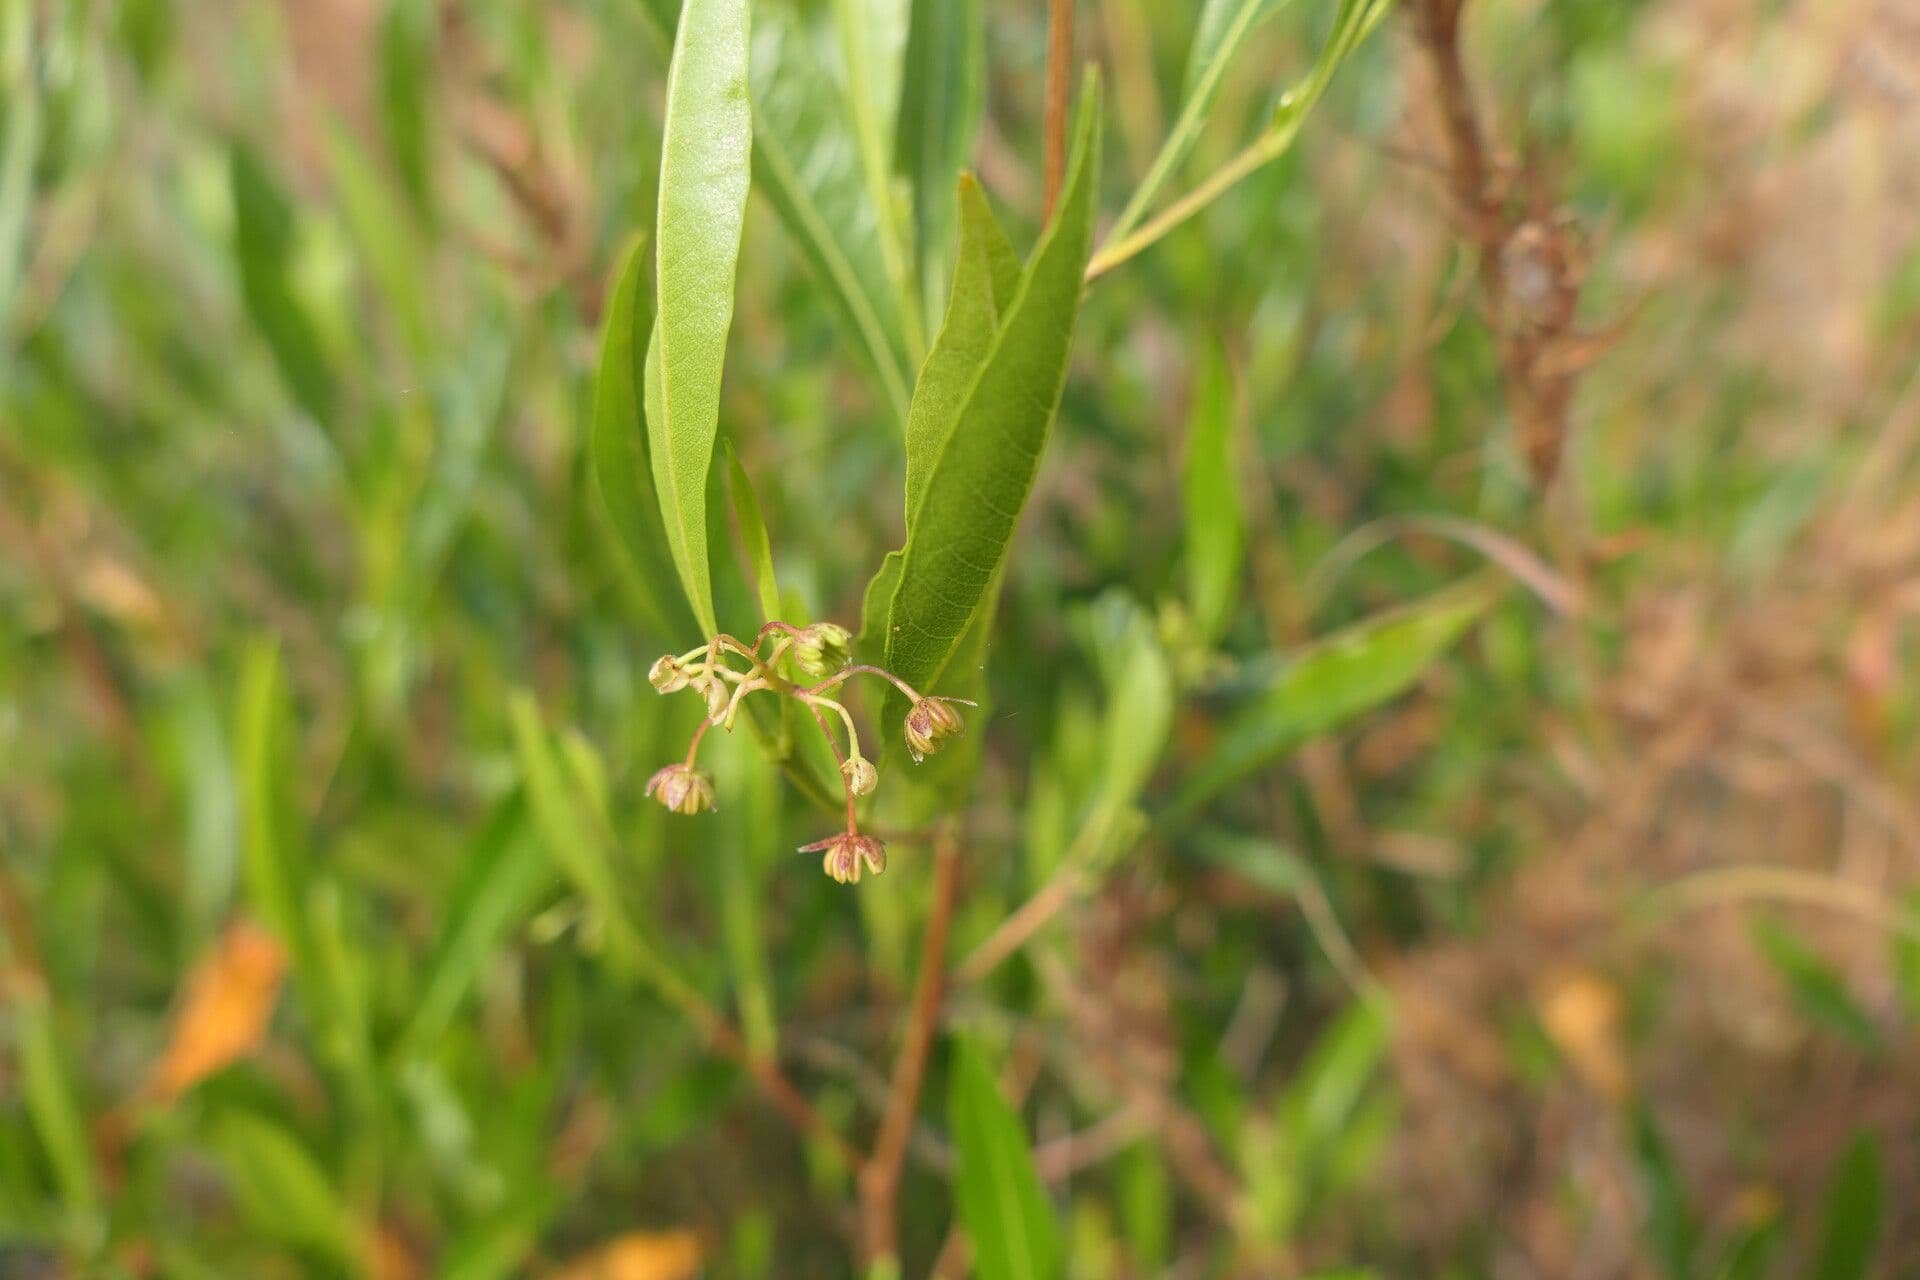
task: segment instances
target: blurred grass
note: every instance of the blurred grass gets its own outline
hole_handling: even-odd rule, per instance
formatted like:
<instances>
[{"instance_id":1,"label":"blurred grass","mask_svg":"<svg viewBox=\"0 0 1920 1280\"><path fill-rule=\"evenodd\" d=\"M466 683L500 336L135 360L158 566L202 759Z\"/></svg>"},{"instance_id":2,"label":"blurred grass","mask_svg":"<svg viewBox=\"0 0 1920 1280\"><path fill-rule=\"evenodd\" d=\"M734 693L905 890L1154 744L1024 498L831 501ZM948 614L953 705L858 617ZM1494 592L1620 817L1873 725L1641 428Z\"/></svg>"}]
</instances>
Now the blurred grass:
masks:
<instances>
[{"instance_id":1,"label":"blurred grass","mask_svg":"<svg viewBox=\"0 0 1920 1280\"><path fill-rule=\"evenodd\" d=\"M1095 286L986 660L991 699L950 954L964 972L1033 895L1059 891L1057 911L949 994L943 1023L985 1061L934 1053L927 1099L998 1084L1043 1181L1069 1275L1876 1276L1920 1260L1913 1078L1920 969L1889 919L1910 919L1920 831L1920 289L1920 42L1885 5L1470 5L1468 63L1500 157L1547 173L1583 243L1581 329L1604 339L1581 374L1563 480L1544 497L1529 483L1442 167L1432 84L1404 14L1359 48L1293 151ZM926 842L903 832L886 874L848 893L789 851L824 828L744 735L716 743L722 812L696 824L644 801L645 777L682 751L693 713L645 687L652 657L694 641L660 633L588 475L596 334L627 236L651 224L670 4L0 0L0 1276L848 1275L855 1186L832 1146L797 1134L684 1011L717 1009L858 1144L876 1128L930 884ZM722 420L755 492L789 615L857 621L861 586L898 535L898 408L809 251L758 198L750 208ZM1125 208L1183 100L1198 15L1182 5L1083 3L1083 46L1113 82L1105 218ZM985 6L984 119L972 158L1018 244L1030 244L1038 210L1041 6ZM1327 34L1333 5L1292 4L1252 30L1170 190L1183 191L1236 154ZM286 987L197 1078L149 1090L234 929L258 925L286 950ZM923 1105L901 1189L902 1273L958 1255L969 1139ZM1415 625L1446 631L1400 667L1353 645L1481 571L1536 576ZM1795 897L1724 886L1664 913L1636 909L1680 877L1742 866L1789 870L1845 891ZM941 254L894 271L939 280Z\"/></svg>"}]
</instances>

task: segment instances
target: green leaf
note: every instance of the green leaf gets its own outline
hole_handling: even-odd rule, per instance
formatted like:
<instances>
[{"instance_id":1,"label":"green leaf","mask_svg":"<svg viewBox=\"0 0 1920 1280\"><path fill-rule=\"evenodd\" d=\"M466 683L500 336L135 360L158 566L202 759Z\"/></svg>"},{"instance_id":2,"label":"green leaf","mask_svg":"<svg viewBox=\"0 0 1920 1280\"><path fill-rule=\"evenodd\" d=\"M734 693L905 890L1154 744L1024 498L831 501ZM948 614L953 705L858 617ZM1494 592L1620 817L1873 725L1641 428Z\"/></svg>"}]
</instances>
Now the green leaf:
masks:
<instances>
[{"instance_id":1,"label":"green leaf","mask_svg":"<svg viewBox=\"0 0 1920 1280\"><path fill-rule=\"evenodd\" d=\"M736 516L741 543L753 575L755 590L763 621L772 621L782 617L781 597L775 573L769 536L757 497L747 474L729 440L725 446L728 468L729 488Z\"/></svg>"},{"instance_id":2,"label":"green leaf","mask_svg":"<svg viewBox=\"0 0 1920 1280\"><path fill-rule=\"evenodd\" d=\"M765 196L822 284L837 317L859 344L896 419L905 419L909 398L909 376L896 300L888 282L877 217L864 182L858 142L839 110L839 88L819 59L797 0L762 0L755 15L752 53L754 146L753 173L756 188Z\"/></svg>"},{"instance_id":3,"label":"green leaf","mask_svg":"<svg viewBox=\"0 0 1920 1280\"><path fill-rule=\"evenodd\" d=\"M1055 219L1045 232L996 332L987 358L963 395L928 407L950 426L938 430L945 439L918 502L909 513L907 540L889 612L886 649L889 668L923 691L937 687L957 644L981 606L1001 564L1032 483L1064 382L1071 335L1083 291L1083 276L1091 244L1098 162L1100 109L1097 77L1089 76L1077 123L1069 174Z\"/></svg>"},{"instance_id":4,"label":"green leaf","mask_svg":"<svg viewBox=\"0 0 1920 1280\"><path fill-rule=\"evenodd\" d=\"M1693 1257L1698 1239L1696 1217L1688 1201L1685 1185L1650 1110L1643 1105L1636 1107L1632 1119L1633 1148L1645 1193L1647 1218L1644 1229L1666 1273L1673 1280L1687 1280L1693 1273Z\"/></svg>"},{"instance_id":5,"label":"green leaf","mask_svg":"<svg viewBox=\"0 0 1920 1280\"><path fill-rule=\"evenodd\" d=\"M1870 1014L1855 1000L1841 976L1823 959L1777 922L1765 918L1756 920L1751 928L1755 944L1786 983L1795 1005L1810 1021L1839 1035L1863 1050L1875 1050L1880 1044L1880 1033Z\"/></svg>"},{"instance_id":6,"label":"green leaf","mask_svg":"<svg viewBox=\"0 0 1920 1280\"><path fill-rule=\"evenodd\" d=\"M984 1280L1041 1280L1059 1274L1061 1253L1057 1227L1036 1170L1028 1141L1018 1116L1004 1100L992 1072L978 1048L964 1039L955 1044L949 1098L949 1120L957 1157L954 1179L958 1215L973 1243L977 1273Z\"/></svg>"},{"instance_id":7,"label":"green leaf","mask_svg":"<svg viewBox=\"0 0 1920 1280\"><path fill-rule=\"evenodd\" d=\"M36 50L41 47L34 29L37 6L17 0L0 12L0 102L5 104L4 121L0 125L0 320L11 318L13 296L24 268L34 203L35 169L42 142L42 92L36 68Z\"/></svg>"},{"instance_id":8,"label":"green leaf","mask_svg":"<svg viewBox=\"0 0 1920 1280\"><path fill-rule=\"evenodd\" d=\"M1085 857L1095 869L1105 864L1120 846L1121 838L1140 825L1134 808L1163 754L1170 735L1174 703L1173 678L1152 618L1132 599L1116 589L1103 595L1080 619L1081 643L1092 655L1099 667L1106 698L1099 762L1090 801L1077 842L1076 857Z\"/></svg>"},{"instance_id":9,"label":"green leaf","mask_svg":"<svg viewBox=\"0 0 1920 1280\"><path fill-rule=\"evenodd\" d=\"M1346 1127L1386 1053L1391 1036L1391 1006L1383 996L1357 998L1322 1033L1283 1096L1279 1115L1291 1158L1311 1163L1324 1157Z\"/></svg>"},{"instance_id":10,"label":"green leaf","mask_svg":"<svg viewBox=\"0 0 1920 1280\"><path fill-rule=\"evenodd\" d=\"M402 1044L412 1053L426 1052L445 1033L456 1010L513 931L529 917L553 876L545 850L528 829L526 802L518 790L500 803L463 856L458 879L451 888Z\"/></svg>"},{"instance_id":11,"label":"green leaf","mask_svg":"<svg viewBox=\"0 0 1920 1280\"><path fill-rule=\"evenodd\" d=\"M1441 593L1422 602L1355 625L1326 638L1291 662L1256 700L1229 718L1218 739L1183 783L1162 821L1180 822L1217 795L1316 737L1328 733L1404 692L1497 598L1498 590L1477 584Z\"/></svg>"},{"instance_id":12,"label":"green leaf","mask_svg":"<svg viewBox=\"0 0 1920 1280\"><path fill-rule=\"evenodd\" d=\"M301 1247L318 1249L343 1263L353 1258L353 1234L345 1205L320 1165L295 1136L274 1122L252 1112L224 1110L213 1118L207 1140L227 1173L228 1189L256 1230L270 1238Z\"/></svg>"},{"instance_id":13,"label":"green leaf","mask_svg":"<svg viewBox=\"0 0 1920 1280\"><path fill-rule=\"evenodd\" d=\"M291 285L290 274L295 247L295 217L293 209L257 156L243 144L233 144L229 171L234 218L235 251L245 305L295 399L318 423L332 425L337 397L334 375L324 355L316 329Z\"/></svg>"},{"instance_id":14,"label":"green leaf","mask_svg":"<svg viewBox=\"0 0 1920 1280\"><path fill-rule=\"evenodd\" d=\"M37 974L10 976L6 986L11 989L12 1031L19 1094L44 1151L65 1208L77 1215L90 1215L99 1202L92 1155L74 1076L69 1073L59 1046L54 1016L44 980Z\"/></svg>"},{"instance_id":15,"label":"green leaf","mask_svg":"<svg viewBox=\"0 0 1920 1280\"><path fill-rule=\"evenodd\" d=\"M607 519L635 572L636 594L646 622L660 638L682 641L692 636L697 625L682 595L670 589L676 571L659 504L654 498L647 426L641 412L646 337L652 328L652 294L646 283L645 234L636 233L626 244L606 306L593 398L589 447L595 486Z\"/></svg>"},{"instance_id":16,"label":"green leaf","mask_svg":"<svg viewBox=\"0 0 1920 1280\"><path fill-rule=\"evenodd\" d=\"M909 542L925 488L955 427L954 406L962 402L990 354L1001 308L1010 304L1019 284L1020 265L982 190L970 174L960 176L957 191L959 245L945 317L919 377L905 427L905 512ZM871 661L887 661L887 625L906 550L889 552L870 583L864 599L861 650Z\"/></svg>"},{"instance_id":17,"label":"green leaf","mask_svg":"<svg viewBox=\"0 0 1920 1280\"><path fill-rule=\"evenodd\" d=\"M330 169L344 216L370 277L397 326L399 334L416 369L427 369L437 350L426 287L428 255L401 196L345 128L330 120L325 135Z\"/></svg>"},{"instance_id":18,"label":"green leaf","mask_svg":"<svg viewBox=\"0 0 1920 1280\"><path fill-rule=\"evenodd\" d=\"M1715 1280L1762 1280L1768 1274L1771 1261L1785 1236L1785 1222L1776 1214L1746 1227L1728 1244L1725 1259L1713 1274Z\"/></svg>"},{"instance_id":19,"label":"green leaf","mask_svg":"<svg viewBox=\"0 0 1920 1280\"><path fill-rule=\"evenodd\" d=\"M261 639L249 648L243 661L239 686L235 753L240 779L240 814L242 822L242 866L252 907L286 947L297 971L312 973L312 943L304 906L311 876L287 781L294 776L288 701L277 645Z\"/></svg>"},{"instance_id":20,"label":"green leaf","mask_svg":"<svg viewBox=\"0 0 1920 1280\"><path fill-rule=\"evenodd\" d=\"M661 157L657 222L657 316L645 368L645 403L654 478L669 547L697 621L710 634L718 630L709 568L707 486L715 449L725 348L733 313L735 276L749 183L752 127L748 91L748 13L746 0L686 0L679 22L669 74Z\"/></svg>"},{"instance_id":21,"label":"green leaf","mask_svg":"<svg viewBox=\"0 0 1920 1280\"><path fill-rule=\"evenodd\" d=\"M531 694L516 692L507 706L522 778L534 822L554 863L569 877L589 907L615 961L632 970L647 965L651 952L631 921L622 896L604 812L596 811L593 796L580 787L577 770L569 770L556 752Z\"/></svg>"},{"instance_id":22,"label":"green leaf","mask_svg":"<svg viewBox=\"0 0 1920 1280\"><path fill-rule=\"evenodd\" d=\"M1182 484L1185 503L1186 557L1189 605L1196 629L1209 643L1218 642L1236 607L1244 555L1245 531L1233 455L1233 388L1225 354L1217 344L1210 344L1200 376L1189 421L1187 460Z\"/></svg>"},{"instance_id":23,"label":"green leaf","mask_svg":"<svg viewBox=\"0 0 1920 1280\"><path fill-rule=\"evenodd\" d=\"M878 230L880 252L890 286L896 297L911 360L918 361L925 352L926 343L902 228L902 212L893 190L891 156L908 24L908 0L833 0L832 8L839 37L846 104Z\"/></svg>"},{"instance_id":24,"label":"green leaf","mask_svg":"<svg viewBox=\"0 0 1920 1280\"><path fill-rule=\"evenodd\" d=\"M1869 1274L1881 1230L1883 1192L1879 1149L1874 1137L1864 1132L1856 1135L1839 1161L1827 1188L1820 1247L1810 1274L1811 1280L1861 1280Z\"/></svg>"},{"instance_id":25,"label":"green leaf","mask_svg":"<svg viewBox=\"0 0 1920 1280\"><path fill-rule=\"evenodd\" d=\"M914 231L923 293L931 293L933 281L940 275L952 214L948 196L959 173L967 164L981 121L984 102L984 27L979 0L913 0L894 144L894 167L911 183Z\"/></svg>"},{"instance_id":26,"label":"green leaf","mask_svg":"<svg viewBox=\"0 0 1920 1280\"><path fill-rule=\"evenodd\" d=\"M1197 141L1209 117L1228 68L1258 23L1276 11L1285 0L1208 0L1200 15L1188 62L1181 109L1144 177L1109 234L1117 239L1132 229L1152 206L1156 197Z\"/></svg>"},{"instance_id":27,"label":"green leaf","mask_svg":"<svg viewBox=\"0 0 1920 1280\"><path fill-rule=\"evenodd\" d=\"M431 0L391 0L381 22L378 54L380 119L387 150L398 171L403 188L421 219L431 222L433 216L432 163L435 50L437 11Z\"/></svg>"}]
</instances>

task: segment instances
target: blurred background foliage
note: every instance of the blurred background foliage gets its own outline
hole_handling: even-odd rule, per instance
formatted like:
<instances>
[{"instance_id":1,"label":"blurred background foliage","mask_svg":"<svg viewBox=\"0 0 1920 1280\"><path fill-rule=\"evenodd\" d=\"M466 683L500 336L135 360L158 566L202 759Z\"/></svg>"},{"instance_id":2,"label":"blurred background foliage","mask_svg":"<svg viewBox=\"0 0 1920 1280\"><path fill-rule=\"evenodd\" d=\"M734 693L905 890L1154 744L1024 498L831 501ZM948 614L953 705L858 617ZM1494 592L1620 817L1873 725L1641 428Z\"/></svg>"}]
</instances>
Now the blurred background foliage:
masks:
<instances>
[{"instance_id":1,"label":"blurred background foliage","mask_svg":"<svg viewBox=\"0 0 1920 1280\"><path fill-rule=\"evenodd\" d=\"M909 1276L1046 1263L1078 1276L1866 1277L1920 1264L1920 896L1920 198L1920 23L1892 0L1476 0L1460 32L1465 99L1433 45L1450 0L1405 0L1335 78L1296 147L1089 288L1062 405L987 646L982 769L964 816L949 991L899 1195L901 1269ZM639 794L694 726L688 707L651 696L647 664L700 638L661 634L592 494L586 446L598 322L622 243L651 222L672 0L0 0L0 1276L829 1276L855 1267L855 1179L833 1144L796 1133L739 1064L772 1060L860 1148L883 1108L932 881L925 832L898 833L888 873L848 891L790 851L825 828L742 734L713 744L721 812L681 820ZM746 231L721 420L758 492L792 614L857 624L864 582L900 534L898 396L909 353L863 342L760 176ZM1109 85L1103 227L1119 216L1187 97L1200 33L1239 6L1082 0L1078 42ZM977 33L979 131L965 153L1020 246L1039 224L1044 7L983 0L917 13ZM1168 193L1229 163L1327 37L1334 4L1264 5ZM828 90L849 72L828 4L760 0L755 84L811 61ZM905 204L929 322L951 252L945 205ZM958 1237L955 1217L1050 1223L1023 1264ZM1452 107L1468 103L1485 137L1483 184L1463 186ZM1057 909L1002 957L988 939L1038 892ZM803 176L831 190L860 166L826 148ZM720 1009L746 1049L720 1054L697 1009ZM871 1L872 35L905 34L907 6ZM1526 387L1570 395L1559 436ZM981 1151L1017 1172L981 1183Z\"/></svg>"}]
</instances>

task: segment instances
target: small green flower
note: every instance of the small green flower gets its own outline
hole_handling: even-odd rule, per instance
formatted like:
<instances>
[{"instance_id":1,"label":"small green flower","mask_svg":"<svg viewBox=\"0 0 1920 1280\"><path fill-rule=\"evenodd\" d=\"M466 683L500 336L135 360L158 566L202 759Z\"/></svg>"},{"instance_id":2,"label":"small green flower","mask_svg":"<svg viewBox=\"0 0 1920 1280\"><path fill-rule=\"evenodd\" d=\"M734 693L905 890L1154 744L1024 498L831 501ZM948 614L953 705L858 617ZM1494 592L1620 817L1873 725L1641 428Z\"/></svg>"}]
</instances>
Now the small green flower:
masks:
<instances>
[{"instance_id":1,"label":"small green flower","mask_svg":"<svg viewBox=\"0 0 1920 1280\"><path fill-rule=\"evenodd\" d=\"M817 623L800 630L794 635L791 653L798 668L810 677L821 678L838 672L851 661L851 635L845 628L832 623Z\"/></svg>"}]
</instances>

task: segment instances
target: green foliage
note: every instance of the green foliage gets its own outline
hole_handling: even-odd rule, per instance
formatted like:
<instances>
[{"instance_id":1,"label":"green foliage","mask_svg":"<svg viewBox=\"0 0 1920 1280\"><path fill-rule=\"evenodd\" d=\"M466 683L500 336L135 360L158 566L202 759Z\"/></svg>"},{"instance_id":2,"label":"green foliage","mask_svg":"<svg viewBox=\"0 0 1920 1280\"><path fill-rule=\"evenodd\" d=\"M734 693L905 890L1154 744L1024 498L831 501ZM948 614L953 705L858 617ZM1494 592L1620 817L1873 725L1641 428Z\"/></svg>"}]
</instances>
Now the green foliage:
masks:
<instances>
[{"instance_id":1,"label":"green foliage","mask_svg":"<svg viewBox=\"0 0 1920 1280\"><path fill-rule=\"evenodd\" d=\"M1003 1098L994 1075L979 1047L963 1040L954 1047L948 1115L956 1149L955 1192L959 1217L974 1244L976 1269L983 1280L1042 1280L1060 1274L1062 1257L1058 1229L1037 1174L1022 1122Z\"/></svg>"},{"instance_id":2,"label":"green foliage","mask_svg":"<svg viewBox=\"0 0 1920 1280\"><path fill-rule=\"evenodd\" d=\"M361 4L0 3L0 1082L0 1273L39 1276L923 1276L960 1256L982 1277L1553 1275L1573 1248L1635 1276L1861 1279L1911 1270L1912 1025L1920 1000L1909 866L1920 706L1911 621L1915 281L1906 156L1884 147L1885 79L1774 56L1830 37L1800 5L1701 20L1698 5L1465 6L1461 61L1492 184L1485 208L1461 195L1422 5L1366 0L1115 0L1076 6L1086 77L1053 214L1046 214L1046 12L958 0L390 0ZM912 761L904 693L881 683L834 706L758 702L696 743L701 697L654 697L654 660L768 622L860 624L856 653L956 702L961 729ZM1563 472L1542 491L1515 459L1514 339L1537 336L1541 247L1569 252L1578 321L1537 354L1575 384ZM885 846L885 872L842 887L794 850L848 824ZM648 780L684 760L710 774L717 813L667 812ZM877 790L847 799L811 709L878 766ZM1752 88L1756 67L1791 73L1787 116Z\"/></svg>"},{"instance_id":3,"label":"green foliage","mask_svg":"<svg viewBox=\"0 0 1920 1280\"><path fill-rule=\"evenodd\" d=\"M645 365L645 405L651 463L666 535L683 588L697 620L708 634L717 631L708 544L708 481L717 442L722 371L733 314L734 281L749 185L752 122L748 98L748 10L745 0L687 0L677 29L663 121L656 240L658 269L655 320Z\"/></svg>"},{"instance_id":4,"label":"green foliage","mask_svg":"<svg viewBox=\"0 0 1920 1280\"><path fill-rule=\"evenodd\" d=\"M971 379L927 386L929 427L912 440L943 440L908 520L908 535L887 614L885 665L918 688L937 688L960 639L987 596L1034 478L1053 412L1064 384L1068 347L1084 287L1081 279L1091 250L1100 135L1098 81L1090 80L1082 96L1067 178L1055 218L1037 245ZM985 313L976 306L965 315L972 325ZM979 291L976 265L970 287ZM978 350L977 332L968 346Z\"/></svg>"}]
</instances>

